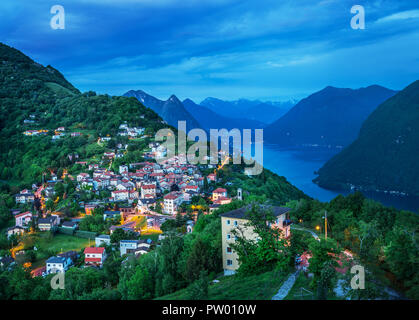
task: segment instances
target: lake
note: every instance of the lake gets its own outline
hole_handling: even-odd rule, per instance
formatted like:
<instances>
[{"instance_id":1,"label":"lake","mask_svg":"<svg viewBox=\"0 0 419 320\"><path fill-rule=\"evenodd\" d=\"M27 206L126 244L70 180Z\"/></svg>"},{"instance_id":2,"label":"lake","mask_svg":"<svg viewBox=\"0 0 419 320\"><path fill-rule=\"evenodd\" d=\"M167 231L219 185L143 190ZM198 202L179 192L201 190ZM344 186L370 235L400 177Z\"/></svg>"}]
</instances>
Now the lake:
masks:
<instances>
[{"instance_id":1,"label":"lake","mask_svg":"<svg viewBox=\"0 0 419 320\"><path fill-rule=\"evenodd\" d=\"M340 194L348 194L349 192L341 192L324 189L311 181L316 177L315 173L327 160L340 151L340 149L324 148L282 148L277 146L264 143L263 148L263 166L281 176L286 177L288 181L310 196L321 201L329 201ZM363 192L365 196L380 202L387 206L391 206L400 209L409 210L415 212L419 212L419 197L390 195L389 194L370 192Z\"/></svg>"}]
</instances>

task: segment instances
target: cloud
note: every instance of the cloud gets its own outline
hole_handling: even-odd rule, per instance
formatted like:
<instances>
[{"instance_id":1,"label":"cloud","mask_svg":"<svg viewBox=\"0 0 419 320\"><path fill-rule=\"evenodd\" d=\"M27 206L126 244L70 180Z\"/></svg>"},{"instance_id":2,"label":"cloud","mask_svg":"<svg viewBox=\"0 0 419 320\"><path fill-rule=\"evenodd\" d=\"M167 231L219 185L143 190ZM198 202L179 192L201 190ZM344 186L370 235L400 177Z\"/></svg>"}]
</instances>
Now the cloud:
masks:
<instances>
[{"instance_id":1,"label":"cloud","mask_svg":"<svg viewBox=\"0 0 419 320\"><path fill-rule=\"evenodd\" d=\"M377 20L376 23L392 22L401 21L399 20L418 19L419 17L419 10L410 10L406 11L400 12L383 17Z\"/></svg>"}]
</instances>

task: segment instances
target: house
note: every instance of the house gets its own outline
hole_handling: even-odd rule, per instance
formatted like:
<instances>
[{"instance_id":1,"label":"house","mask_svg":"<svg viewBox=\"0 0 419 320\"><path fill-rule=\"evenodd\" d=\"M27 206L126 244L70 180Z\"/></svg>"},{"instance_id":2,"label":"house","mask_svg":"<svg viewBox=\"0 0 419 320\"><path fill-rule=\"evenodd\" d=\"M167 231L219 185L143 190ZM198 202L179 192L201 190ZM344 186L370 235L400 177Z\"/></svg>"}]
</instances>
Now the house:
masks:
<instances>
[{"instance_id":1,"label":"house","mask_svg":"<svg viewBox=\"0 0 419 320\"><path fill-rule=\"evenodd\" d=\"M33 216L31 212L27 211L28 212L21 213L16 215L15 218L15 225L21 227L26 227L32 220Z\"/></svg>"},{"instance_id":2,"label":"house","mask_svg":"<svg viewBox=\"0 0 419 320\"><path fill-rule=\"evenodd\" d=\"M208 183L212 182L216 182L217 180L216 174L214 173L212 173L208 175L207 178Z\"/></svg>"},{"instance_id":3,"label":"house","mask_svg":"<svg viewBox=\"0 0 419 320\"><path fill-rule=\"evenodd\" d=\"M95 238L95 243L96 247L99 247L105 245L109 245L111 244L111 240L109 235L100 235Z\"/></svg>"},{"instance_id":4,"label":"house","mask_svg":"<svg viewBox=\"0 0 419 320\"><path fill-rule=\"evenodd\" d=\"M78 226L78 223L75 221L66 221L62 223L62 228L76 230Z\"/></svg>"},{"instance_id":5,"label":"house","mask_svg":"<svg viewBox=\"0 0 419 320\"><path fill-rule=\"evenodd\" d=\"M218 199L212 202L215 204L222 205L228 204L232 202L232 199L231 198L220 196L222 197L218 197Z\"/></svg>"},{"instance_id":6,"label":"house","mask_svg":"<svg viewBox=\"0 0 419 320\"><path fill-rule=\"evenodd\" d=\"M120 215L120 211L105 211L104 214L104 220L111 218L115 218L116 216Z\"/></svg>"},{"instance_id":7,"label":"house","mask_svg":"<svg viewBox=\"0 0 419 320\"><path fill-rule=\"evenodd\" d=\"M154 184L145 184L141 186L141 198L145 198L149 195L154 198L156 197L156 185Z\"/></svg>"},{"instance_id":8,"label":"house","mask_svg":"<svg viewBox=\"0 0 419 320\"><path fill-rule=\"evenodd\" d=\"M128 174L128 166L124 165L120 165L119 168L119 172L121 175L125 175Z\"/></svg>"},{"instance_id":9,"label":"house","mask_svg":"<svg viewBox=\"0 0 419 320\"><path fill-rule=\"evenodd\" d=\"M71 137L76 137L81 136L81 133L79 132L72 132L71 135Z\"/></svg>"},{"instance_id":10,"label":"house","mask_svg":"<svg viewBox=\"0 0 419 320\"><path fill-rule=\"evenodd\" d=\"M86 215L91 215L93 211L94 210L99 207L99 205L95 203L91 203L89 204L85 204L85 207L84 205Z\"/></svg>"},{"instance_id":11,"label":"house","mask_svg":"<svg viewBox=\"0 0 419 320\"><path fill-rule=\"evenodd\" d=\"M91 176L87 173L81 173L79 174L78 174L76 178L78 183L79 182L80 182L90 177Z\"/></svg>"},{"instance_id":12,"label":"house","mask_svg":"<svg viewBox=\"0 0 419 320\"><path fill-rule=\"evenodd\" d=\"M136 208L134 207L119 207L120 213L121 213L121 217L125 220L128 215L132 215L136 213Z\"/></svg>"},{"instance_id":13,"label":"house","mask_svg":"<svg viewBox=\"0 0 419 320\"><path fill-rule=\"evenodd\" d=\"M215 189L212 193L212 200L215 201L220 197L225 197L226 199L227 195L227 190L223 188L219 188Z\"/></svg>"},{"instance_id":14,"label":"house","mask_svg":"<svg viewBox=\"0 0 419 320\"><path fill-rule=\"evenodd\" d=\"M164 203L163 208L164 212L168 214L172 214L172 215L177 213L178 206L183 202L183 197L182 193L174 191L164 196Z\"/></svg>"},{"instance_id":15,"label":"house","mask_svg":"<svg viewBox=\"0 0 419 320\"><path fill-rule=\"evenodd\" d=\"M99 165L97 164L89 164L88 169L89 170L98 169L99 167Z\"/></svg>"},{"instance_id":16,"label":"house","mask_svg":"<svg viewBox=\"0 0 419 320\"><path fill-rule=\"evenodd\" d=\"M138 247L140 242L137 240L121 240L120 243L120 252L121 256L128 254L135 253Z\"/></svg>"},{"instance_id":17,"label":"house","mask_svg":"<svg viewBox=\"0 0 419 320\"><path fill-rule=\"evenodd\" d=\"M12 235L20 235L24 234L25 230L23 227L19 226L15 226L7 229L6 234L9 239Z\"/></svg>"},{"instance_id":18,"label":"house","mask_svg":"<svg viewBox=\"0 0 419 320\"><path fill-rule=\"evenodd\" d=\"M235 210L221 214L222 236L222 248L224 275L233 275L239 267L238 256L236 252L232 249L231 244L237 240L233 230L241 229L240 233L247 239L257 240L258 236L254 231L252 227L247 225L249 221L247 218L247 212L250 208L250 206L246 206ZM273 228L278 228L282 231L284 236L287 237L290 235L289 223L283 223L286 222L286 215L290 212L291 208L273 206L275 207L264 206L260 205L264 209L271 210L276 219L275 223L270 226Z\"/></svg>"},{"instance_id":19,"label":"house","mask_svg":"<svg viewBox=\"0 0 419 320\"><path fill-rule=\"evenodd\" d=\"M38 221L38 227L40 231L49 231L59 224L59 217L54 215L46 218L39 218Z\"/></svg>"},{"instance_id":20,"label":"house","mask_svg":"<svg viewBox=\"0 0 419 320\"><path fill-rule=\"evenodd\" d=\"M59 272L64 273L68 270L69 266L71 266L73 262L69 257L59 256L54 256L49 258L46 262L46 274L57 273Z\"/></svg>"},{"instance_id":21,"label":"house","mask_svg":"<svg viewBox=\"0 0 419 320\"><path fill-rule=\"evenodd\" d=\"M46 266L42 266L42 267L37 268L31 271L31 274L33 278L36 277L40 277L45 275L46 273Z\"/></svg>"},{"instance_id":22,"label":"house","mask_svg":"<svg viewBox=\"0 0 419 320\"><path fill-rule=\"evenodd\" d=\"M25 189L15 196L15 199L16 203L22 204L31 203L34 201L34 194L26 189Z\"/></svg>"},{"instance_id":23,"label":"house","mask_svg":"<svg viewBox=\"0 0 419 320\"><path fill-rule=\"evenodd\" d=\"M156 200L151 198L144 199L140 198L138 201L137 205L137 209L140 211L146 211L150 210L150 208L155 206Z\"/></svg>"},{"instance_id":24,"label":"house","mask_svg":"<svg viewBox=\"0 0 419 320\"><path fill-rule=\"evenodd\" d=\"M78 252L73 250L70 251L66 251L68 252L61 253L56 256L61 257L63 257L71 259L73 265L79 257L80 256Z\"/></svg>"},{"instance_id":25,"label":"house","mask_svg":"<svg viewBox=\"0 0 419 320\"><path fill-rule=\"evenodd\" d=\"M120 250L121 256L125 255L126 254L133 254L137 255L146 253L149 251L150 245L147 241L141 240L121 240L120 243Z\"/></svg>"},{"instance_id":26,"label":"house","mask_svg":"<svg viewBox=\"0 0 419 320\"><path fill-rule=\"evenodd\" d=\"M85 259L85 266L91 266L102 267L103 264L106 259L106 252L104 247L88 247L84 249Z\"/></svg>"}]
</instances>

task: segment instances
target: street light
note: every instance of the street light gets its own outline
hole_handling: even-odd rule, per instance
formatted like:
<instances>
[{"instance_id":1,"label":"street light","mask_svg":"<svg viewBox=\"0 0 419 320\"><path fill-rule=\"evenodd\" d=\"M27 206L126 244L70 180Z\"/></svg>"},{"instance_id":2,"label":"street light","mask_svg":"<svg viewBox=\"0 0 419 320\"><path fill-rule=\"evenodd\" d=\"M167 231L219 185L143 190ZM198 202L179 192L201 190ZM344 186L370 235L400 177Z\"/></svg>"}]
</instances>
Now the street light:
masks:
<instances>
[{"instance_id":1,"label":"street light","mask_svg":"<svg viewBox=\"0 0 419 320\"><path fill-rule=\"evenodd\" d=\"M318 232L320 230L320 226L318 225L315 227Z\"/></svg>"}]
</instances>

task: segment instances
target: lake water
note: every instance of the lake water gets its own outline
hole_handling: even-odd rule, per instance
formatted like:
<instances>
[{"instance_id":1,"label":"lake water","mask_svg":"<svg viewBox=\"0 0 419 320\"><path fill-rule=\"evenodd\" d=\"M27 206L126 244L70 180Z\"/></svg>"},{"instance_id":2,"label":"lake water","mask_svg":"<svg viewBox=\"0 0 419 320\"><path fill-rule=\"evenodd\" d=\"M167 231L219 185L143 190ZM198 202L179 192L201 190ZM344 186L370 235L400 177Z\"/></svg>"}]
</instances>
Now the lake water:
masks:
<instances>
[{"instance_id":1,"label":"lake water","mask_svg":"<svg viewBox=\"0 0 419 320\"><path fill-rule=\"evenodd\" d=\"M349 193L328 190L321 188L311 181L316 177L315 173L327 160L340 151L340 149L317 148L291 149L286 149L264 143L263 156L263 166L281 176L286 177L288 181L310 196L321 201L329 201L340 194L347 194ZM415 212L419 212L419 197L407 197L392 195L382 193L364 192L365 196L380 202L387 206L391 206L400 209L409 210Z\"/></svg>"}]
</instances>

